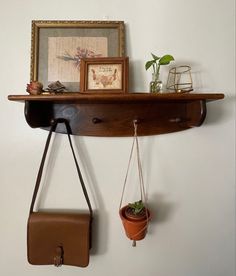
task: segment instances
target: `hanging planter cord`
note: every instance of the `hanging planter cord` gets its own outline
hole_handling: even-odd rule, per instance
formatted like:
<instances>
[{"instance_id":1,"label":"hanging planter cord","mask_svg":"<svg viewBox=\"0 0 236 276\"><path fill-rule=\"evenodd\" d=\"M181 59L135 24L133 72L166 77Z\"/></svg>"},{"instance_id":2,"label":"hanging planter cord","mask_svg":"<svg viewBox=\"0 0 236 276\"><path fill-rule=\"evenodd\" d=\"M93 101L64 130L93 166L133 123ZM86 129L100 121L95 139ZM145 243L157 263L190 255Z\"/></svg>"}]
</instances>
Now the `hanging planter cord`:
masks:
<instances>
[{"instance_id":1,"label":"hanging planter cord","mask_svg":"<svg viewBox=\"0 0 236 276\"><path fill-rule=\"evenodd\" d=\"M132 157L134 153L134 147L136 146L137 156L137 160L139 179L139 185L140 189L141 199L144 204L145 208L147 221L146 226L137 233L134 235L136 236L146 228L148 227L148 213L147 202L144 184L142 169L141 163L139 146L138 137L138 122L139 121L135 120L133 122L134 129L134 133L132 145L128 163L128 165L125 178L120 202L119 209L121 209L124 195L125 189L126 188L128 175L130 168ZM133 240L132 246L136 247L136 240Z\"/></svg>"}]
</instances>

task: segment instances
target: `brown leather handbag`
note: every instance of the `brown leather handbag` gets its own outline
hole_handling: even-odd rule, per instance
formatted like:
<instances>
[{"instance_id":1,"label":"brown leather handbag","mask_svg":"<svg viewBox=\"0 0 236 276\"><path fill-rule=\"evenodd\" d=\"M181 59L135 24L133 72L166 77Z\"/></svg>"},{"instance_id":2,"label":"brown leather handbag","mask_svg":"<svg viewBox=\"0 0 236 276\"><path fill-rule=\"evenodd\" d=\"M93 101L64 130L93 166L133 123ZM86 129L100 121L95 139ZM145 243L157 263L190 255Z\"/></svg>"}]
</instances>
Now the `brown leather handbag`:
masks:
<instances>
[{"instance_id":1,"label":"brown leather handbag","mask_svg":"<svg viewBox=\"0 0 236 276\"><path fill-rule=\"evenodd\" d=\"M93 213L89 198L76 157L73 147L70 135L71 131L68 121L64 119L56 119L52 124L46 143L38 174L29 213L27 232L27 247L28 263L35 265L47 265L54 264L55 266L66 265L85 267L89 264L89 251L91 247L91 230ZM59 123L65 123L67 134L75 163L80 181L83 192L89 209L89 213L81 212L70 213L54 212L34 212L34 206L41 180L44 165L52 134L55 130L58 124Z\"/></svg>"}]
</instances>

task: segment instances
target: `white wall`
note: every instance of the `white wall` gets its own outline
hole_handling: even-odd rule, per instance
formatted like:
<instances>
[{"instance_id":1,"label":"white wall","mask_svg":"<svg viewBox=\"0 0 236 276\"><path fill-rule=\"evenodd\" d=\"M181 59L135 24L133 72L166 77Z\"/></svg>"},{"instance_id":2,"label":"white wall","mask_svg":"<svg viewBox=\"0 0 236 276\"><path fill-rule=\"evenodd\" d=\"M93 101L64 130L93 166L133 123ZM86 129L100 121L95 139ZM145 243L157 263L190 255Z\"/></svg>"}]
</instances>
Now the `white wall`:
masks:
<instances>
[{"instance_id":1,"label":"white wall","mask_svg":"<svg viewBox=\"0 0 236 276\"><path fill-rule=\"evenodd\" d=\"M79 1L33 0L2 0L0 6L1 41L0 45L1 83L0 120L1 124L0 161L0 220L0 274L5 276L22 275L82 275L171 276L235 276L235 270L235 51L235 9L233 0L218 1L214 0L172 0L120 1L96 0ZM130 58L131 81L132 91L147 91L151 72L145 72L144 63L150 56L150 52L160 54L171 53L179 63L186 63L192 65L195 91L225 92L225 100L208 103L207 119L202 127L172 134L141 138L140 142L145 182L148 188L148 196L153 213L153 218L148 236L134 249L125 237L118 215L119 202L132 138L114 138L78 137L74 139L81 155L83 169L96 213L94 246L89 267L84 269L69 267L56 268L52 267L39 267L28 265L26 258L26 224L33 187L47 132L40 129L31 129L25 122L22 104L7 101L7 94L23 94L29 78L30 57L31 19L98 20L106 18L113 20L124 20L126 24L126 38L127 54ZM47 182L48 193L41 196L40 208L49 208L53 206L74 208L81 205L77 198L78 185L69 150L64 135L58 135L53 148L60 147L60 152L50 158L51 169L55 160L55 167L52 174L48 171L51 181ZM133 188L130 182L129 195L134 195ZM163 81L169 68L163 69Z\"/></svg>"}]
</instances>

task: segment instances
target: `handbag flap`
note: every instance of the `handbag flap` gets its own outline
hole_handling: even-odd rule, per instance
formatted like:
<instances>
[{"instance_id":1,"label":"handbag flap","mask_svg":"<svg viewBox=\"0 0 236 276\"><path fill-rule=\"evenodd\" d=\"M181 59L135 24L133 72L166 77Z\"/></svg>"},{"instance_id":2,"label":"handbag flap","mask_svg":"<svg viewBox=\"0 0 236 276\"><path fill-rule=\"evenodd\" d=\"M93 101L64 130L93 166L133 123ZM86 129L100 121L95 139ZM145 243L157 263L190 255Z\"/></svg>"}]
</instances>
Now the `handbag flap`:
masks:
<instances>
[{"instance_id":1,"label":"handbag flap","mask_svg":"<svg viewBox=\"0 0 236 276\"><path fill-rule=\"evenodd\" d=\"M61 264L84 267L88 265L89 261L90 235L91 215L84 213L80 214L76 213L54 213L34 212L30 214L28 221L27 238L28 249L27 247L29 263L36 265L51 264L55 264L55 260L59 257L61 258ZM61 256L58 256L58 248L61 249Z\"/></svg>"}]
</instances>

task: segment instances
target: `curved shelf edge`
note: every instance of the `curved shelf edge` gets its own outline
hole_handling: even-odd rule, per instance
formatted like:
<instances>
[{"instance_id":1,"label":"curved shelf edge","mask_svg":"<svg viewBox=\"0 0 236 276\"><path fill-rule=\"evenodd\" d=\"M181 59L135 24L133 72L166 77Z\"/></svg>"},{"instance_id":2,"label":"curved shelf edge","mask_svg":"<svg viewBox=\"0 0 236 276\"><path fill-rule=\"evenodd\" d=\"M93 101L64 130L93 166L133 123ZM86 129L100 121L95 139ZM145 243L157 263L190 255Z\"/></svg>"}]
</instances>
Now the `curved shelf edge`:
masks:
<instances>
[{"instance_id":1,"label":"curved shelf edge","mask_svg":"<svg viewBox=\"0 0 236 276\"><path fill-rule=\"evenodd\" d=\"M207 110L206 105L207 101L223 99L224 95L219 93L211 94L196 93L188 94L160 94L156 95L144 93L112 94L85 94L81 93L71 94L67 95L52 95L48 96L44 95L35 96L29 95L12 95L7 98L13 101L21 101L25 102L25 117L28 124L34 128L38 127L46 129L50 126L52 120L60 117L68 119L72 130L72 134L84 136L117 137L125 137L133 135L133 120L138 120L139 127L138 134L142 136L161 134L185 130L193 127L200 126L205 120ZM59 126L56 131L60 133L65 133L64 125Z\"/></svg>"},{"instance_id":2,"label":"curved shelf edge","mask_svg":"<svg viewBox=\"0 0 236 276\"><path fill-rule=\"evenodd\" d=\"M131 102L164 101L182 101L180 102L186 101L205 100L209 101L223 99L225 94L219 93L165 93L155 94L138 92L134 93L117 94L111 93L104 93L102 94L90 93L68 92L60 94L40 95L9 95L7 100L14 101L38 101L43 102L41 101L64 102L74 102L83 103L87 102L91 103L108 102Z\"/></svg>"}]
</instances>

